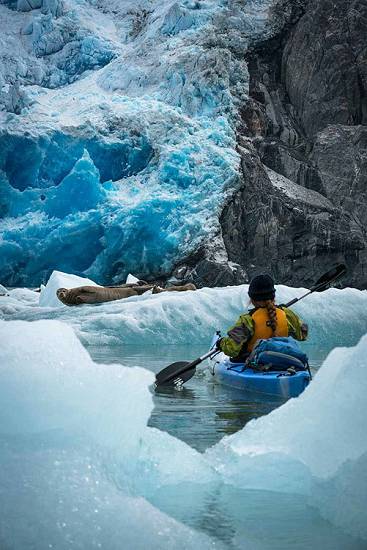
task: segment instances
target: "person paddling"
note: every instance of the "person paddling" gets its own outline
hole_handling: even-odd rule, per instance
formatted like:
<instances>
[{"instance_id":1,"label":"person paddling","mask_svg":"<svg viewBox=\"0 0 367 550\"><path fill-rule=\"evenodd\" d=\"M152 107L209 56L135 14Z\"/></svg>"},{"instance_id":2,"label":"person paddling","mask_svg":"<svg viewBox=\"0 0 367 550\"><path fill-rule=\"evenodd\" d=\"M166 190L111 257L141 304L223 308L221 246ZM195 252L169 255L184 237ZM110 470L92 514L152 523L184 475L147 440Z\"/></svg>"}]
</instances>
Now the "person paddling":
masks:
<instances>
[{"instance_id":1,"label":"person paddling","mask_svg":"<svg viewBox=\"0 0 367 550\"><path fill-rule=\"evenodd\" d=\"M296 339L301 341L306 339L308 335L308 326L290 309L284 306L277 306L275 303L275 291L274 282L271 276L266 274L262 274L253 278L250 283L248 291L249 296L254 307L249 313L240 315L235 325L228 330L228 336L220 338L216 344L217 349L223 352L234 362L244 363L248 357L259 339L266 339L274 337L286 337L291 336Z\"/></svg>"}]
</instances>

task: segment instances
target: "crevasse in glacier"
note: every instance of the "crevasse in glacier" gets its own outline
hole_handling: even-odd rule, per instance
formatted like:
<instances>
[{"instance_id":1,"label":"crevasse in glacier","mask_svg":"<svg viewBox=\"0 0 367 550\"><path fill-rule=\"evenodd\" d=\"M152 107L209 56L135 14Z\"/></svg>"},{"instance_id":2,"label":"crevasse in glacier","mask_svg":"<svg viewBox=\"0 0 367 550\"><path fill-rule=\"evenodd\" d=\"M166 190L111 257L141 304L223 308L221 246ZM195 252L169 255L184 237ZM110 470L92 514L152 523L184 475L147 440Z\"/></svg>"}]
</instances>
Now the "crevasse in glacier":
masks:
<instances>
[{"instance_id":1,"label":"crevasse in glacier","mask_svg":"<svg viewBox=\"0 0 367 550\"><path fill-rule=\"evenodd\" d=\"M219 48L216 44L218 29L229 13L225 2L138 2L133 8L129 2L52 2L44 0L36 3L8 2L0 3L0 16L5 32L0 44L1 51L11 51L0 71L1 104L0 124L0 267L2 282L12 286L19 284L34 285L45 281L53 268L90 276L100 283L123 280L129 270L137 274L167 272L176 260L195 249L205 236L214 236L218 229L218 214L227 194L237 185L239 159L236 148L233 116L238 100L246 96L248 85L247 68L240 56L236 56L227 43L232 38L224 33ZM233 28L239 45L265 29L268 2L252 3L240 12L231 6ZM84 198L76 197L79 186Z\"/></svg>"}]
</instances>

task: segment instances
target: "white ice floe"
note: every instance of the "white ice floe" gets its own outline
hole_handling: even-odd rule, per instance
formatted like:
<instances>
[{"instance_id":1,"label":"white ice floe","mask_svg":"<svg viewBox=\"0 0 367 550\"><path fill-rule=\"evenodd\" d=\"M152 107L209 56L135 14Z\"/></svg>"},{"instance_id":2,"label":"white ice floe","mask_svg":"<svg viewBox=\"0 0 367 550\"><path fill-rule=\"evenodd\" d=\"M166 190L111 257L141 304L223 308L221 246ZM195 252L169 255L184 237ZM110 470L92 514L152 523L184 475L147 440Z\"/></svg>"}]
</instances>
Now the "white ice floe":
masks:
<instances>
[{"instance_id":1,"label":"white ice floe","mask_svg":"<svg viewBox=\"0 0 367 550\"><path fill-rule=\"evenodd\" d=\"M129 273L126 279L126 282L127 284L136 283L140 280L139 279L133 275Z\"/></svg>"},{"instance_id":2,"label":"white ice floe","mask_svg":"<svg viewBox=\"0 0 367 550\"><path fill-rule=\"evenodd\" d=\"M65 305L57 298L56 291L60 288L64 288L68 289L83 286L99 286L95 282L89 279L70 274L65 273L55 270L52 273L46 285L41 290L39 298L39 305L42 307L61 307Z\"/></svg>"},{"instance_id":3,"label":"white ice floe","mask_svg":"<svg viewBox=\"0 0 367 550\"><path fill-rule=\"evenodd\" d=\"M204 288L196 291L176 292L157 294L146 293L142 295L103 304L63 307L56 295L57 288L64 287L69 288L86 284L96 285L95 282L72 275L54 272L45 289L41 291L40 304L38 308L39 294L28 290L11 290L8 296L0 296L0 316L5 319L15 319L34 320L46 318L60 320L72 325L80 338L87 344L119 344L160 345L167 342L178 344L195 342L203 344L203 352L209 344L213 333L218 329L225 331L233 324L239 314L247 310L249 302L247 285L221 288ZM340 334L343 333L343 343L352 345L367 331L367 319L365 312L367 305L367 292L349 288L343 290L331 289L322 293L314 293L293 307L310 326L310 343L315 342L330 349L340 343ZM277 303L285 303L305 293L306 289L298 289L277 285Z\"/></svg>"}]
</instances>

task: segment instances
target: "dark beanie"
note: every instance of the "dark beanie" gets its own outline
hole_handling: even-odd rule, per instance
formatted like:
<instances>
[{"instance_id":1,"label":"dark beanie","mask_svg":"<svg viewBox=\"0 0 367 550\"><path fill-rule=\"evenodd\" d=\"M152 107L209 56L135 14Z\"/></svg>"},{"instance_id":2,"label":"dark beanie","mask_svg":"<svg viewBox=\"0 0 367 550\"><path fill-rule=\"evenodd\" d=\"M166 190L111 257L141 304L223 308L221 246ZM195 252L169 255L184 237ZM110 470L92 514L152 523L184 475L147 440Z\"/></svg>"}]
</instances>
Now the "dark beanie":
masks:
<instances>
[{"instance_id":1,"label":"dark beanie","mask_svg":"<svg viewBox=\"0 0 367 550\"><path fill-rule=\"evenodd\" d=\"M275 295L274 281L270 275L264 274L256 276L251 280L248 291L250 298L260 301L274 299Z\"/></svg>"}]
</instances>

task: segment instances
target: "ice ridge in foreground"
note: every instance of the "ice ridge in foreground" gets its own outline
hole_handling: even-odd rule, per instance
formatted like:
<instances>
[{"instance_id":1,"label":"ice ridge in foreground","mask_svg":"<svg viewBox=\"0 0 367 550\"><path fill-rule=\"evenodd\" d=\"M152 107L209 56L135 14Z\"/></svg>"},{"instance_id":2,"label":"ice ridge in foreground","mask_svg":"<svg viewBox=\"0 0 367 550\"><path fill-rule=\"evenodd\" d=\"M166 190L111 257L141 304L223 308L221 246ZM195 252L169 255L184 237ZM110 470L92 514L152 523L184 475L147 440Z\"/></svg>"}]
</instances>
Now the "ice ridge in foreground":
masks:
<instances>
[{"instance_id":1,"label":"ice ridge in foreground","mask_svg":"<svg viewBox=\"0 0 367 550\"><path fill-rule=\"evenodd\" d=\"M146 502L146 496L154 503L160 493L171 489L177 494L185 495L185 484L196 494L195 503L190 496L190 507L198 514L209 494L227 495L229 509L237 508L244 516L239 523L234 523L233 548L254 548L242 531L249 511L263 522L263 508L250 506L257 494L264 492L262 499L269 500L269 491L274 491L274 507L282 494L298 494L298 500L305 498L330 522L341 529L335 548L343 548L347 532L353 537L353 548L362 548L366 535L366 485L360 482L366 478L367 440L364 407L367 384L367 335L353 348L336 349L329 356L311 384L299 398L291 400L265 417L250 422L241 432L226 438L202 455L166 433L146 426L152 407L152 399L147 387L154 377L144 369L94 364L69 326L55 321L24 322L20 321L0 322L0 438L1 486L6 487L6 498L1 497L2 520L1 541L7 548L9 542L18 550L24 542L56 544L65 549L72 539L82 548L103 545L109 550L116 548L123 541L137 548L174 548L221 547L220 543L185 527ZM176 516L184 503L176 500ZM259 538L256 548L268 548ZM245 501L241 491L248 491Z\"/></svg>"},{"instance_id":2,"label":"ice ridge in foreground","mask_svg":"<svg viewBox=\"0 0 367 550\"><path fill-rule=\"evenodd\" d=\"M183 443L162 432L145 427L152 408L152 398L148 388L154 378L150 372L140 368L125 368L119 365L95 365L69 326L55 321L23 322L7 323L0 320L0 402L0 501L1 513L0 546L17 550L30 547L40 549L54 547L65 550L72 546L79 549L105 548L109 550L154 548L173 549L181 546L188 549L222 547L204 535L193 531L164 514L147 502L139 485L154 482L157 486L163 482L170 483L170 459L176 455L181 457L181 481L192 478L198 471L207 482L214 477L198 454ZM157 450L169 446L171 453L170 458Z\"/></svg>"}]
</instances>

